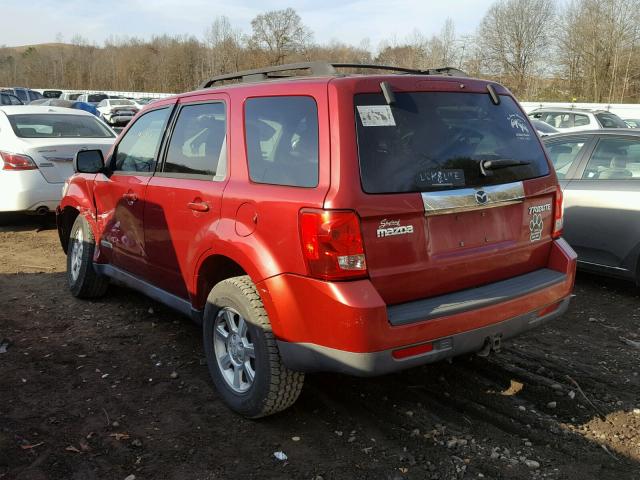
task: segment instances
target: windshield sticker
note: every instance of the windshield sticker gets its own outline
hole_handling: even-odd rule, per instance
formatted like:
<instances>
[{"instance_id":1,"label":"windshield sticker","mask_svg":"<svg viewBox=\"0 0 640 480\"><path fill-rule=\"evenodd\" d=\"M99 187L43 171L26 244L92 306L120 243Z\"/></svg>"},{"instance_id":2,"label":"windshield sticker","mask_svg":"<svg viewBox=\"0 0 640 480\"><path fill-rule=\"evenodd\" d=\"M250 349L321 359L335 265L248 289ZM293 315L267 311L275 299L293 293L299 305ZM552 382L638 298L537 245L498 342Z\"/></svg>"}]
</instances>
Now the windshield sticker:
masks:
<instances>
[{"instance_id":1,"label":"windshield sticker","mask_svg":"<svg viewBox=\"0 0 640 480\"><path fill-rule=\"evenodd\" d=\"M365 127L388 126L395 126L396 124L390 106L386 105L370 105L366 106L356 106L363 126Z\"/></svg>"},{"instance_id":2,"label":"windshield sticker","mask_svg":"<svg viewBox=\"0 0 640 480\"><path fill-rule=\"evenodd\" d=\"M465 178L463 169L427 169L417 173L415 180L417 185L421 187L438 187L465 186Z\"/></svg>"},{"instance_id":3,"label":"windshield sticker","mask_svg":"<svg viewBox=\"0 0 640 480\"><path fill-rule=\"evenodd\" d=\"M512 129L516 130L515 136L518 138L528 140L531 136L529 128L526 121L521 115L517 114L511 114L506 117L510 123Z\"/></svg>"}]
</instances>

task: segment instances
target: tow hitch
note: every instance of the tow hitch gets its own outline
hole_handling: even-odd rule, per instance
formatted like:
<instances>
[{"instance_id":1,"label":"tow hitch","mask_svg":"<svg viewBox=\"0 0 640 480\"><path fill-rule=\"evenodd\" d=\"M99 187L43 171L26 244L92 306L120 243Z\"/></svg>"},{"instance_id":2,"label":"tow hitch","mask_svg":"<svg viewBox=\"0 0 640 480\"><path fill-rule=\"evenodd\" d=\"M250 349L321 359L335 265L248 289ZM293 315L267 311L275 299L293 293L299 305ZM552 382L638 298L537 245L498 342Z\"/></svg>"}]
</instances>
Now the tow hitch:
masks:
<instances>
[{"instance_id":1,"label":"tow hitch","mask_svg":"<svg viewBox=\"0 0 640 480\"><path fill-rule=\"evenodd\" d=\"M497 334L490 336L486 337L484 343L483 347L477 354L478 356L483 357L487 357L491 352L498 353L501 351L501 344L502 334Z\"/></svg>"}]
</instances>

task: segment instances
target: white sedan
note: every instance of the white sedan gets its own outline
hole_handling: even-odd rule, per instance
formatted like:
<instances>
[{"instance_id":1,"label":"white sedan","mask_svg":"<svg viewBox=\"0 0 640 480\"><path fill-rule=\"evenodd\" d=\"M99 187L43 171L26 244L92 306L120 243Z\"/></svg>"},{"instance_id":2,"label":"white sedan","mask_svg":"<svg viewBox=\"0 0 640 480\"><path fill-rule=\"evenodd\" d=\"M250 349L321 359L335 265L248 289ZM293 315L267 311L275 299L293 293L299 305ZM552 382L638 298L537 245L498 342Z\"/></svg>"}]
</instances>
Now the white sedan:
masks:
<instances>
[{"instance_id":1,"label":"white sedan","mask_svg":"<svg viewBox=\"0 0 640 480\"><path fill-rule=\"evenodd\" d=\"M97 105L97 109L107 122L111 125L117 125L124 126L136 115L139 109L135 102L127 99L104 99Z\"/></svg>"},{"instance_id":2,"label":"white sedan","mask_svg":"<svg viewBox=\"0 0 640 480\"><path fill-rule=\"evenodd\" d=\"M66 179L73 174L73 158L79 150L101 149L105 156L115 140L116 135L106 124L90 113L74 109L46 106L1 106L0 111L0 212L21 212L42 214L55 209L59 202L63 185Z\"/></svg>"}]
</instances>

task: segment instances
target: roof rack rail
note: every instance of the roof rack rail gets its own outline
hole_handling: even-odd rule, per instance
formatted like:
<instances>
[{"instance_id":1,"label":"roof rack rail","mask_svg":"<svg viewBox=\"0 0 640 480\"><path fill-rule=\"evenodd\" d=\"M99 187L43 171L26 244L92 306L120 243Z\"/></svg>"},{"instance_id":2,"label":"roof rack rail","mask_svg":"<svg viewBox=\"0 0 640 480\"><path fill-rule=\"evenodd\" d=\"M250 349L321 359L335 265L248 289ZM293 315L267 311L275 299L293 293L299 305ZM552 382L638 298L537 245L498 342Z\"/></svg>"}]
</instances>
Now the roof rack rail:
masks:
<instances>
[{"instance_id":1,"label":"roof rack rail","mask_svg":"<svg viewBox=\"0 0 640 480\"><path fill-rule=\"evenodd\" d=\"M404 74L460 76L467 77L466 73L458 69L451 67L445 67L422 70L385 65L346 63L335 63L320 61L295 63L243 71L215 76L202 83L200 89L210 88L217 83L233 80L238 80L242 82L256 82L270 79L291 77L296 75L283 74L286 72L291 72L303 70L309 70L312 76L325 76L338 74L337 69L345 68L379 70L392 71Z\"/></svg>"}]
</instances>

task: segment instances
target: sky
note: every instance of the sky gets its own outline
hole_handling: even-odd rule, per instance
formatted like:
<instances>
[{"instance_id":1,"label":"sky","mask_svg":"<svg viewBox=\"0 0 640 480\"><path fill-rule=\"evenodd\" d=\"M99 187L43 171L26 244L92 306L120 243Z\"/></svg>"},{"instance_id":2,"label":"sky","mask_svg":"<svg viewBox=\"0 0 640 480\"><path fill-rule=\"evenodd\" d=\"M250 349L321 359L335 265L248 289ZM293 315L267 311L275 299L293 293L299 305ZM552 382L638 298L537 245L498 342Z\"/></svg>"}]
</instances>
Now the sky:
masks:
<instances>
[{"instance_id":1,"label":"sky","mask_svg":"<svg viewBox=\"0 0 640 480\"><path fill-rule=\"evenodd\" d=\"M291 7L297 11L305 25L313 31L315 42L324 43L336 40L357 46L364 39L368 39L372 47L376 48L382 40L403 40L416 29L428 37L439 32L447 17L454 19L457 34L463 35L474 32L485 12L494 0L323 0L319 1L303 0L288 3L271 0L256 1L204 0L32 0L27 4L22 0L0 0L0 10L3 20L0 29L0 45L15 46L53 42L61 39L68 43L76 33L91 42L100 45L109 37L137 37L146 39L158 34L180 35L189 34L202 38L206 29L217 16L226 15L233 25L245 33L251 33L250 21L259 13Z\"/></svg>"}]
</instances>

